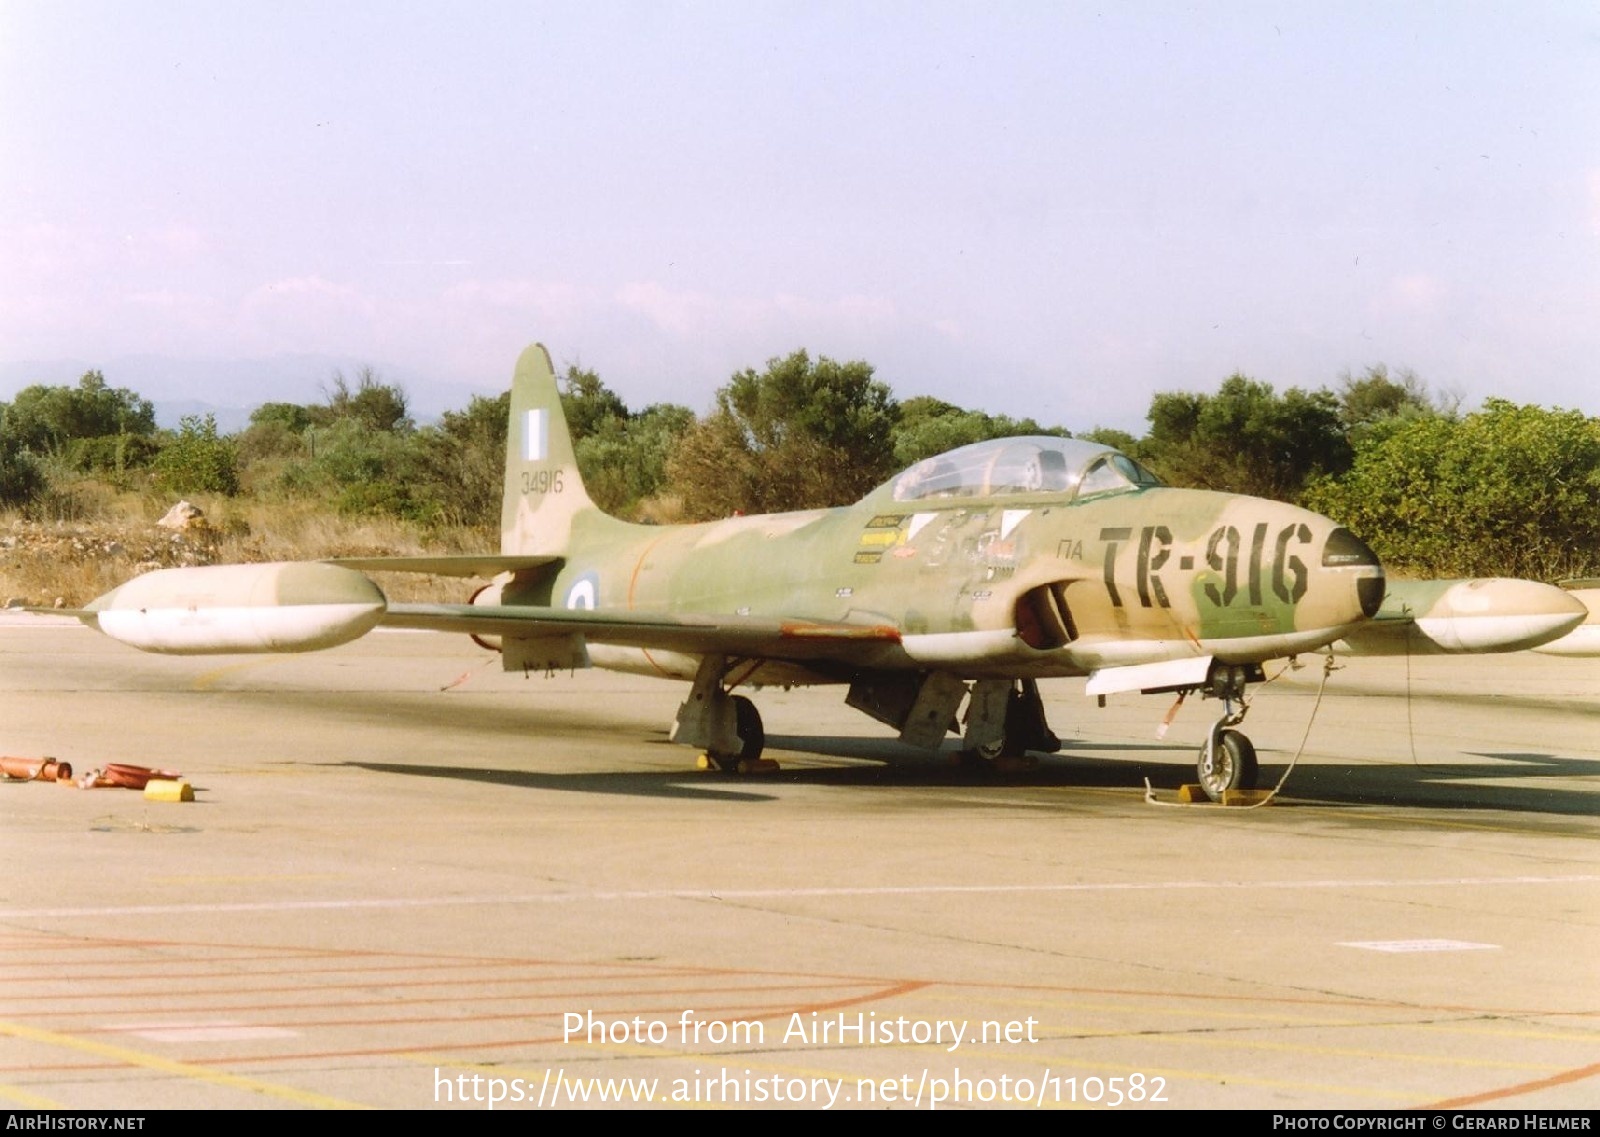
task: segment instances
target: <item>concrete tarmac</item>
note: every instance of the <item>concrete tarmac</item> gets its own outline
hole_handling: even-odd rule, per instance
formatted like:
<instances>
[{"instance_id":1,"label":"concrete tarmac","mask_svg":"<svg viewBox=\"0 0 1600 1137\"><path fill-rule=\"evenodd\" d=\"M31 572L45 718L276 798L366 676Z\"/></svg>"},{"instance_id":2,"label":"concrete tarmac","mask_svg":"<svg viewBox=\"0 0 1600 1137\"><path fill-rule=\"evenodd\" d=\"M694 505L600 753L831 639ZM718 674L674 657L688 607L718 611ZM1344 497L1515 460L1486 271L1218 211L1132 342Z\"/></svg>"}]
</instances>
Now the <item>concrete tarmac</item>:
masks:
<instances>
[{"instance_id":1,"label":"concrete tarmac","mask_svg":"<svg viewBox=\"0 0 1600 1137\"><path fill-rule=\"evenodd\" d=\"M0 753L177 768L197 787L195 803L149 803L133 791L0 783L0 1103L13 1108L111 1109L363 1106L468 1109L580 1105L988 1108L1583 1109L1600 1101L1600 661L1529 656L1346 660L1319 701L1317 663L1260 688L1247 724L1270 785L1305 746L1281 798L1261 810L1173 805L1216 704L1192 701L1158 742L1165 697L1117 696L1099 710L1074 680L1043 685L1063 751L1029 773L984 777L897 744L888 730L842 705L842 688L757 692L778 774L740 779L702 773L665 732L688 685L598 672L523 679L462 638L384 632L320 656L191 658L147 657L60 620L8 616L0 626Z\"/></svg>"}]
</instances>

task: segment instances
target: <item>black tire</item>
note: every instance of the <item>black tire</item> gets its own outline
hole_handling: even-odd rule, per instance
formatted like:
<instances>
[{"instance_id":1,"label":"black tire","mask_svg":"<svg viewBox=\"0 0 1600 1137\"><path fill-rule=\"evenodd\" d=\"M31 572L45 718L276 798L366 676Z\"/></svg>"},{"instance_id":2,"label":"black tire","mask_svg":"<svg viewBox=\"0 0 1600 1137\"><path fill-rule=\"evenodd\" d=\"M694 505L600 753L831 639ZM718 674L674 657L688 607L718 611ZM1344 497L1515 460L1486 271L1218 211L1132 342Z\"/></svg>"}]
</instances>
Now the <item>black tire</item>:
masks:
<instances>
[{"instance_id":1,"label":"black tire","mask_svg":"<svg viewBox=\"0 0 1600 1137\"><path fill-rule=\"evenodd\" d=\"M1220 803L1228 790L1250 790L1256 787L1259 771L1255 748L1247 736L1230 729L1219 732L1209 760L1206 747L1202 746L1197 764L1198 782L1210 800Z\"/></svg>"},{"instance_id":2,"label":"black tire","mask_svg":"<svg viewBox=\"0 0 1600 1137\"><path fill-rule=\"evenodd\" d=\"M740 748L735 759L735 766L740 762L752 762L760 758L765 746L764 727L758 710L752 701L744 696L733 696L737 732L740 740Z\"/></svg>"},{"instance_id":3,"label":"black tire","mask_svg":"<svg viewBox=\"0 0 1600 1137\"><path fill-rule=\"evenodd\" d=\"M725 773L744 773L744 764L760 758L765 742L764 730L759 712L751 700L743 696L731 696L735 717L735 727L740 747L733 751L707 749L706 754L715 764L718 770Z\"/></svg>"}]
</instances>

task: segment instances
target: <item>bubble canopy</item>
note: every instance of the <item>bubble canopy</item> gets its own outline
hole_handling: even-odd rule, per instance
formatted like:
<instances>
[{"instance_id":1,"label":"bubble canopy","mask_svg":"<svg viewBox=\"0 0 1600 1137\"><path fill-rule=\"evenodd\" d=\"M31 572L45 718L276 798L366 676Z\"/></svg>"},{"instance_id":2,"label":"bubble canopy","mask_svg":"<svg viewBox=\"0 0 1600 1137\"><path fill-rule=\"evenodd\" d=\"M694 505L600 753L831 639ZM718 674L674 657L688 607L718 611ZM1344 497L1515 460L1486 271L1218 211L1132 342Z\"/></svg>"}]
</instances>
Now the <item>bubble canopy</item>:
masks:
<instances>
[{"instance_id":1,"label":"bubble canopy","mask_svg":"<svg viewBox=\"0 0 1600 1137\"><path fill-rule=\"evenodd\" d=\"M1028 436L988 440L925 459L896 476L873 496L885 493L897 502L1040 494L1076 498L1162 485L1159 479L1125 455L1102 444L1077 439L1046 436Z\"/></svg>"}]
</instances>

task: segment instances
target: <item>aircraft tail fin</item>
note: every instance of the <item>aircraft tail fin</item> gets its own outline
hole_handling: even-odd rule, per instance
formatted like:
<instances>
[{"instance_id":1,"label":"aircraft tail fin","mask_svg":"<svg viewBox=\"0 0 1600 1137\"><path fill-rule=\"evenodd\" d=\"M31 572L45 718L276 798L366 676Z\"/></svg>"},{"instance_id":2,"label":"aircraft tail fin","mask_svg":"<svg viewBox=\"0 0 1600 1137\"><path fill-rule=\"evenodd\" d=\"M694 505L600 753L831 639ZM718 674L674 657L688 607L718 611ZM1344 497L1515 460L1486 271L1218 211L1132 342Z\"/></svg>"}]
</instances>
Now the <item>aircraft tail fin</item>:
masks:
<instances>
[{"instance_id":1,"label":"aircraft tail fin","mask_svg":"<svg viewBox=\"0 0 1600 1137\"><path fill-rule=\"evenodd\" d=\"M503 502L501 552L505 555L560 555L567 551L576 517L600 512L583 486L550 355L542 344L530 345L517 361L511 392Z\"/></svg>"}]
</instances>

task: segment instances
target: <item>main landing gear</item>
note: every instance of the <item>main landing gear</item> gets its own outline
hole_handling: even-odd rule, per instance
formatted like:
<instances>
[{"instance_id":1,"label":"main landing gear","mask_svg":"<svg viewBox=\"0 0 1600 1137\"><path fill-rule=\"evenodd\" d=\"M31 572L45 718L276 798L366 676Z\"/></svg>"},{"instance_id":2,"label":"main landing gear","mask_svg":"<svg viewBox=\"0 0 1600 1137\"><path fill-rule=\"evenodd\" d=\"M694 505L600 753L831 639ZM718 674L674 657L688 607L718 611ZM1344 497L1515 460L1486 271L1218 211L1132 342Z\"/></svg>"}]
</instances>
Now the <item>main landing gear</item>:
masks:
<instances>
[{"instance_id":1,"label":"main landing gear","mask_svg":"<svg viewBox=\"0 0 1600 1137\"><path fill-rule=\"evenodd\" d=\"M738 748L732 751L708 750L707 755L722 771L753 772L762 761L761 756L765 742L764 727L758 710L752 700L742 695L729 696L734 708L736 730L739 742ZM764 764L767 769L777 769L777 763L769 760Z\"/></svg>"},{"instance_id":2,"label":"main landing gear","mask_svg":"<svg viewBox=\"0 0 1600 1137\"><path fill-rule=\"evenodd\" d=\"M994 770L1029 765L1028 752L1056 753L1061 749L1061 741L1049 728L1036 679L1015 680L985 680L974 683L969 704L961 761L963 766L975 769Z\"/></svg>"},{"instance_id":3,"label":"main landing gear","mask_svg":"<svg viewBox=\"0 0 1600 1137\"><path fill-rule=\"evenodd\" d=\"M761 757L765 742L764 727L758 710L750 698L729 693L753 673L760 661L728 660L725 656L709 655L703 657L688 699L680 707L670 737L673 742L703 748L701 767L731 773L775 772L779 764Z\"/></svg>"}]
</instances>

